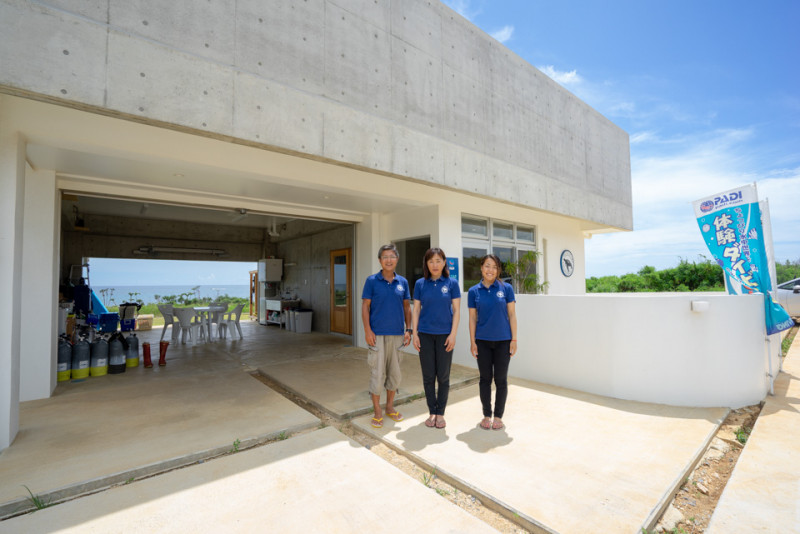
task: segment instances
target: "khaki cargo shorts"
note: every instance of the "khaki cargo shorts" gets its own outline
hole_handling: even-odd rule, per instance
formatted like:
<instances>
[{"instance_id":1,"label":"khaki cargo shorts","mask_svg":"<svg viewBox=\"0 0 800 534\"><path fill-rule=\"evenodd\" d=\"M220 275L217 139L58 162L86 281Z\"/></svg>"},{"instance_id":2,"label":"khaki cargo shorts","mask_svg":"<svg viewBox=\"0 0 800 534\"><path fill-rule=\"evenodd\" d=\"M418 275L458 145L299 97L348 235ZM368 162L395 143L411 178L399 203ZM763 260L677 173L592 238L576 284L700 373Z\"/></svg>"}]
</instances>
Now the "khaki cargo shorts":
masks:
<instances>
[{"instance_id":1,"label":"khaki cargo shorts","mask_svg":"<svg viewBox=\"0 0 800 534\"><path fill-rule=\"evenodd\" d=\"M371 372L369 387L370 394L381 395L383 389L390 391L397 391L401 380L400 353L404 340L404 335L389 336L385 335L377 335L375 347L369 347L368 362Z\"/></svg>"}]
</instances>

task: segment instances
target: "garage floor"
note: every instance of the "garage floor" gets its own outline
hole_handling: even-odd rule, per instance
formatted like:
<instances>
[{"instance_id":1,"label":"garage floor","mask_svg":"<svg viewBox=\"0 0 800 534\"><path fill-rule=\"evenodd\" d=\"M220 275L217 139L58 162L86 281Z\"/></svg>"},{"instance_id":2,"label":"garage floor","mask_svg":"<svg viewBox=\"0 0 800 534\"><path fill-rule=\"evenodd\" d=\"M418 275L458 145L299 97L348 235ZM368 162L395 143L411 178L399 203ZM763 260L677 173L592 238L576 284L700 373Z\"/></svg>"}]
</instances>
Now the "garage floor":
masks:
<instances>
[{"instance_id":1,"label":"garage floor","mask_svg":"<svg viewBox=\"0 0 800 534\"><path fill-rule=\"evenodd\" d=\"M242 448L319 425L320 420L251 376L261 368L286 381L286 388L308 393L307 384L312 384L313 402L339 417L368 411L372 405L366 390L368 371L365 359L366 351L350 346L350 338L336 335L298 334L243 320L244 340L230 339L194 345L170 343L166 367L130 368L124 373L58 384L52 398L20 403L20 430L13 444L0 454L0 519L30 506L27 489L49 501L56 501L227 453L236 446ZM405 384L397 398L402 400L422 391L419 366L413 354L404 359ZM161 329L138 333L141 342L151 342L153 362L157 361ZM477 380L475 371L454 367L453 382ZM344 384L333 379L337 371L352 375Z\"/></svg>"},{"instance_id":2,"label":"garage floor","mask_svg":"<svg viewBox=\"0 0 800 534\"><path fill-rule=\"evenodd\" d=\"M504 431L479 430L480 408L474 370L455 367L452 375L458 386L451 394L445 430L428 429L423 424L427 411L424 400L410 398L423 391L415 355L405 358L401 410L407 419L375 431L369 425L367 388L365 350L347 346L349 339L330 335L296 334L248 322L244 341L227 341L195 346L169 346L168 365L59 385L53 398L22 404L21 429L15 443L0 455L0 518L29 503L24 485L46 500L119 486L37 512L0 522L0 532L44 532L55 523L78 532L143 531L186 531L187 524L199 531L253 531L253 525L266 523L280 530L313 529L324 522L334 531L373 530L406 533L412 519L424 516L426 528L434 530L479 531L485 527L447 501L330 427L320 429L318 419L249 375L256 370L331 414L357 415L353 423L489 505L537 532L636 532L650 524L701 453L728 410L677 408L609 399L525 381L512 382ZM208 461L203 459L303 429L313 429L288 439ZM391 485L391 501L380 491L364 491L376 483ZM160 330L141 336L157 344ZM184 464L190 467L146 477Z\"/></svg>"}]
</instances>

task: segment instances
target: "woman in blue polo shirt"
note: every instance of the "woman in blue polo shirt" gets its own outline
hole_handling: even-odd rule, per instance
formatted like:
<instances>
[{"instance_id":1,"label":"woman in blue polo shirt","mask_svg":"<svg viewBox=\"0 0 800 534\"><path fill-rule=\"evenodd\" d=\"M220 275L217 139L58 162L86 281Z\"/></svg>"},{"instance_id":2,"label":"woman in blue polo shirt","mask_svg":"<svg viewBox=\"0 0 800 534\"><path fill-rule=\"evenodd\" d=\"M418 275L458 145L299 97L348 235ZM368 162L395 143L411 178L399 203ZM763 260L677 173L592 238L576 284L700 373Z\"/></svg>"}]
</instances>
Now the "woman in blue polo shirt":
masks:
<instances>
[{"instance_id":1,"label":"woman in blue polo shirt","mask_svg":"<svg viewBox=\"0 0 800 534\"><path fill-rule=\"evenodd\" d=\"M444 417L449 391L449 379L453 353L460 316L460 290L458 282L450 278L445 254L440 248L431 248L426 253L423 260L424 277L416 281L414 292L414 305L412 314L413 336L414 347L419 351L424 389L429 410L429 417L425 423L427 427L445 428L446 424ZM438 394L435 388L438 380Z\"/></svg>"},{"instance_id":2,"label":"woman in blue polo shirt","mask_svg":"<svg viewBox=\"0 0 800 534\"><path fill-rule=\"evenodd\" d=\"M515 297L512 286L498 279L502 266L499 257L489 254L481 259L482 281L468 290L468 298L471 353L477 360L480 375L479 388L484 417L480 424L481 428L486 429L500 430L504 428L502 420L508 391L507 376L510 359L517 351L517 325L515 311ZM496 389L495 405L493 411L491 400L491 383L494 378Z\"/></svg>"}]
</instances>

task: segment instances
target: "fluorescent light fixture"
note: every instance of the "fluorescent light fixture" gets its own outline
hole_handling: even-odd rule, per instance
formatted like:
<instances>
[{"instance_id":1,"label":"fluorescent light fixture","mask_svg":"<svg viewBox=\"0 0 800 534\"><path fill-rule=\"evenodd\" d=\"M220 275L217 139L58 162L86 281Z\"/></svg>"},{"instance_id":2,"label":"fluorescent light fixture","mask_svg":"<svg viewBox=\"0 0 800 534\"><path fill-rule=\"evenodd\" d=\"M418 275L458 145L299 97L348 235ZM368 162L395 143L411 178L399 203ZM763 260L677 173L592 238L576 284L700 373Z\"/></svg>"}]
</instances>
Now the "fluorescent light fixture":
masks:
<instances>
[{"instance_id":1,"label":"fluorescent light fixture","mask_svg":"<svg viewBox=\"0 0 800 534\"><path fill-rule=\"evenodd\" d=\"M227 255L226 251L222 249L199 248L183 247L172 247L150 246L143 246L133 251L134 254L139 255L150 255L156 253L177 253L200 254L208 254L218 256Z\"/></svg>"}]
</instances>

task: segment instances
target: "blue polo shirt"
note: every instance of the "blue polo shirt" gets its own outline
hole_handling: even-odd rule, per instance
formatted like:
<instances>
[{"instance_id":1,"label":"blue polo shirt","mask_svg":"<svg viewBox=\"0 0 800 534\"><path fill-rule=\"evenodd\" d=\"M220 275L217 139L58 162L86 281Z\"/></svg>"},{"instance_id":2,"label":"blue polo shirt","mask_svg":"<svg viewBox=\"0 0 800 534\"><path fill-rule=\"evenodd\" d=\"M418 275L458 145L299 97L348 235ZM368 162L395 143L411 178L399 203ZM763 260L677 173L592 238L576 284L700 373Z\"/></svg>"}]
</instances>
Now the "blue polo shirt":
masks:
<instances>
[{"instance_id":1,"label":"blue polo shirt","mask_svg":"<svg viewBox=\"0 0 800 534\"><path fill-rule=\"evenodd\" d=\"M497 279L487 288L480 282L468 290L468 307L477 309L476 339L487 341L503 341L512 339L512 335L508 315L507 303L515 302L515 296L511 285Z\"/></svg>"},{"instance_id":2,"label":"blue polo shirt","mask_svg":"<svg viewBox=\"0 0 800 534\"><path fill-rule=\"evenodd\" d=\"M458 282L448 277L442 276L436 280L421 278L415 283L414 300L420 302L421 306L418 325L418 332L436 335L451 334L453 313L451 300L460 298L461 294Z\"/></svg>"},{"instance_id":3,"label":"blue polo shirt","mask_svg":"<svg viewBox=\"0 0 800 534\"><path fill-rule=\"evenodd\" d=\"M370 299L370 317L369 321L370 327L376 335L404 335L405 328L404 300L410 300L410 292L407 280L396 272L393 280L389 282L384 278L381 271L375 274L368 277L363 288L362 299Z\"/></svg>"}]
</instances>

